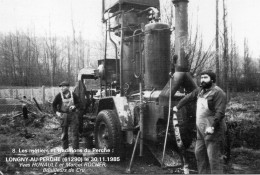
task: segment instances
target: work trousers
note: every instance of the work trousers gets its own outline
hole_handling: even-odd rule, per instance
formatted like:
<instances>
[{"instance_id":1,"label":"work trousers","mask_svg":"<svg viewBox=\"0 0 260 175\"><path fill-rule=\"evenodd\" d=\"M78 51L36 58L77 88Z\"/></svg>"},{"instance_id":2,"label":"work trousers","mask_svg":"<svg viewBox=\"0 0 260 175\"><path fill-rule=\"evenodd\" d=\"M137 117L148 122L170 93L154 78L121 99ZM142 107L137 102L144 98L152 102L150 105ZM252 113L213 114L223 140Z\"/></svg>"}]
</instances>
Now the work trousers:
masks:
<instances>
[{"instance_id":1,"label":"work trousers","mask_svg":"<svg viewBox=\"0 0 260 175\"><path fill-rule=\"evenodd\" d=\"M61 120L62 134L61 141L62 139L62 145L63 149L67 149L69 146L69 133L68 135L69 128L69 126L72 132L72 148L75 149L79 149L79 133L78 126L79 128L78 114L76 112L72 112L70 113L63 113L62 116Z\"/></svg>"},{"instance_id":2,"label":"work trousers","mask_svg":"<svg viewBox=\"0 0 260 175\"><path fill-rule=\"evenodd\" d=\"M197 163L198 173L201 174L223 174L223 167L224 163L223 158L223 142L220 140L210 140L198 139L196 142L195 150L195 154Z\"/></svg>"},{"instance_id":3,"label":"work trousers","mask_svg":"<svg viewBox=\"0 0 260 175\"><path fill-rule=\"evenodd\" d=\"M79 125L79 134L82 134L83 132L83 116L85 111L84 110L80 110L79 113L78 117Z\"/></svg>"}]
</instances>

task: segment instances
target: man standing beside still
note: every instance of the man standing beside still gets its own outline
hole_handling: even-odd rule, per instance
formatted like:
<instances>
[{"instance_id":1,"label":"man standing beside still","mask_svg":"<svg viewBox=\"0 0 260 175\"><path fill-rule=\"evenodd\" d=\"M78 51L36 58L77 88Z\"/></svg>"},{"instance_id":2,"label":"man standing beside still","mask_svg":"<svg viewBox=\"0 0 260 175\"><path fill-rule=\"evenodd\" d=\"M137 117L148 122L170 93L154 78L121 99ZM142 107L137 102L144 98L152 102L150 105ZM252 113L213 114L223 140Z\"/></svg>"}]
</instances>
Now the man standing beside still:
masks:
<instances>
[{"instance_id":1,"label":"man standing beside still","mask_svg":"<svg viewBox=\"0 0 260 175\"><path fill-rule=\"evenodd\" d=\"M69 145L68 132L69 127L71 127L72 133L72 147L75 151L75 149L79 149L79 134L78 129L79 125L78 116L76 109L79 108L79 102L78 98L74 93L69 90L69 83L66 81L64 81L58 86L61 87L61 93L57 94L53 102L53 109L57 116L61 118L62 135L61 137L62 143L62 147L64 150L68 149Z\"/></svg>"},{"instance_id":2,"label":"man standing beside still","mask_svg":"<svg viewBox=\"0 0 260 175\"><path fill-rule=\"evenodd\" d=\"M196 89L192 92L184 97L177 105L178 106L173 107L173 111L176 112L185 105L193 101L197 101L196 116L197 140L196 139L195 153L197 164L199 174L223 174L223 154L225 141L226 125L224 119L225 115L226 101L226 96L223 90L215 84L216 80L216 75L211 71L205 71L201 73L201 83L200 87Z\"/></svg>"}]
</instances>

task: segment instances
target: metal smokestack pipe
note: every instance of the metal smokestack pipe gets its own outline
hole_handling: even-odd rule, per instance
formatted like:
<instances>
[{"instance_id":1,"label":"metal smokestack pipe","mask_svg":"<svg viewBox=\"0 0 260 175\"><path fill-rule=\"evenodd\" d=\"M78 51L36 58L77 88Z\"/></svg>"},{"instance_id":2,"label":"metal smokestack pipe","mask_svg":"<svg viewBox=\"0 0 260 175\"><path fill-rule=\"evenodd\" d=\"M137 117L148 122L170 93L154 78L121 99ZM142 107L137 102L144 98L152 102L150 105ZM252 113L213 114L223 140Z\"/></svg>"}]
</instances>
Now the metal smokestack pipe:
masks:
<instances>
[{"instance_id":1,"label":"metal smokestack pipe","mask_svg":"<svg viewBox=\"0 0 260 175\"><path fill-rule=\"evenodd\" d=\"M175 6L175 55L177 55L177 61L175 64L175 71L178 72L189 72L189 69L188 58L186 55L188 43L188 11L187 9L189 0L173 0L172 1Z\"/></svg>"},{"instance_id":2,"label":"metal smokestack pipe","mask_svg":"<svg viewBox=\"0 0 260 175\"><path fill-rule=\"evenodd\" d=\"M102 21L104 24L104 18L105 6L105 2L104 1L106 0L102 0Z\"/></svg>"},{"instance_id":3,"label":"metal smokestack pipe","mask_svg":"<svg viewBox=\"0 0 260 175\"><path fill-rule=\"evenodd\" d=\"M170 90L173 95L175 95L175 94L180 87L184 87L187 92L190 92L197 87L196 83L193 80L191 75L190 74L188 58L187 52L188 48L188 0L172 0L172 1L175 6L175 52L174 61L175 67L174 80L172 86ZM168 101L169 97L169 82L168 82L162 91L159 98L159 104L163 106L167 106L169 105ZM175 58L177 58L177 62L176 60Z\"/></svg>"}]
</instances>

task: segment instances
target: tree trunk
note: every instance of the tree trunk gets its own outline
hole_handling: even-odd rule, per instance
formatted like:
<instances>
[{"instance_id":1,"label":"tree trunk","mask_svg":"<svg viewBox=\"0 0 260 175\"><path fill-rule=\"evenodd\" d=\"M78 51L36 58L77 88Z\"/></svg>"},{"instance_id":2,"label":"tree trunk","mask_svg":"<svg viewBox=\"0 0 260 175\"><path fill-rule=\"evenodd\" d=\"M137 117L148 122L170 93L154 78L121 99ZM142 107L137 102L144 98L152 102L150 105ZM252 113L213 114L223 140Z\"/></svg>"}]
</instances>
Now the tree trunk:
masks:
<instances>
[{"instance_id":1,"label":"tree trunk","mask_svg":"<svg viewBox=\"0 0 260 175\"><path fill-rule=\"evenodd\" d=\"M70 41L68 37L67 40L67 55L68 59L67 70L67 77L68 81L70 81L71 71L71 56Z\"/></svg>"},{"instance_id":2,"label":"tree trunk","mask_svg":"<svg viewBox=\"0 0 260 175\"><path fill-rule=\"evenodd\" d=\"M216 80L218 85L220 85L220 75L219 60L219 7L218 9L219 0L216 0L216 61L215 59L216 63Z\"/></svg>"},{"instance_id":3,"label":"tree trunk","mask_svg":"<svg viewBox=\"0 0 260 175\"><path fill-rule=\"evenodd\" d=\"M223 0L223 23L224 31L223 36L224 40L223 55L223 63L224 65L223 70L224 68L223 73L223 87L224 91L228 92L229 85L228 72L229 66L228 45L228 41L227 24L227 20L226 22L227 12L226 7L225 0Z\"/></svg>"}]
</instances>

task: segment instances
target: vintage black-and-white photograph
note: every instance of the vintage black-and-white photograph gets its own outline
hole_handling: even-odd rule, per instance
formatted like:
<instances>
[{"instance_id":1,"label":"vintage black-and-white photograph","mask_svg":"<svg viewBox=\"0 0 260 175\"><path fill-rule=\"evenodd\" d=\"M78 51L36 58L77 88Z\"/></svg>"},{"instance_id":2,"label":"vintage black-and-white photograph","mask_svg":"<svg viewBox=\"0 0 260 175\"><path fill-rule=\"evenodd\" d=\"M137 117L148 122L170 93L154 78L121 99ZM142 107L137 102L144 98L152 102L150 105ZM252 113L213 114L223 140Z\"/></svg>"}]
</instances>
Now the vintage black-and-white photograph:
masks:
<instances>
[{"instance_id":1,"label":"vintage black-and-white photograph","mask_svg":"<svg viewBox=\"0 0 260 175\"><path fill-rule=\"evenodd\" d=\"M259 0L242 1L234 0L0 0L0 175L41 175L126 174L260 174L260 29Z\"/></svg>"}]
</instances>

